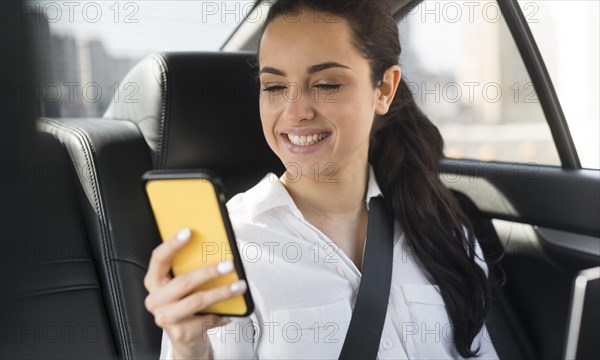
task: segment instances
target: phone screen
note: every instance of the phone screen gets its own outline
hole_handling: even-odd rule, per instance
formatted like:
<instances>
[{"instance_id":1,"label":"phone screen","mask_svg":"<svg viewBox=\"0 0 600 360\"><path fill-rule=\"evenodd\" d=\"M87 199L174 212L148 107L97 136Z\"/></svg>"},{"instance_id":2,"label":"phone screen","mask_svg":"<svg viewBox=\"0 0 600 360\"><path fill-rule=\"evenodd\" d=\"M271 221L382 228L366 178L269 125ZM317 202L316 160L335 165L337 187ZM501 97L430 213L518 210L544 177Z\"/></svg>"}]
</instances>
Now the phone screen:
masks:
<instances>
[{"instance_id":1,"label":"phone screen","mask_svg":"<svg viewBox=\"0 0 600 360\"><path fill-rule=\"evenodd\" d=\"M192 234L189 242L174 258L172 262L172 273L177 276L206 265L228 260L234 263L236 271L202 285L197 290L205 290L230 283L245 278L244 272L236 245L233 230L228 218L223 195L211 180L204 178L176 178L176 174L170 174L170 179L152 179L152 175L146 178L146 190L161 237L165 241L178 232L181 228L186 227L190 228ZM248 289L246 293L213 305L206 309L202 313L239 316L245 316L252 310L250 293Z\"/></svg>"}]
</instances>

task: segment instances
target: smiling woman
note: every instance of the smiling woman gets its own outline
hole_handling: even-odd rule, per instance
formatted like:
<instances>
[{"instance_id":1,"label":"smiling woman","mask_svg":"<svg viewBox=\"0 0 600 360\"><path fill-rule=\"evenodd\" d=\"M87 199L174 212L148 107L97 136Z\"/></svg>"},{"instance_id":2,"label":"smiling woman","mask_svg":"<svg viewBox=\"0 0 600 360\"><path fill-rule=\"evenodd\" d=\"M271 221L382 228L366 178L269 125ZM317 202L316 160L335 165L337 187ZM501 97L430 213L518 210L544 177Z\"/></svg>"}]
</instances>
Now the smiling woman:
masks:
<instances>
[{"instance_id":1,"label":"smiling woman","mask_svg":"<svg viewBox=\"0 0 600 360\"><path fill-rule=\"evenodd\" d=\"M291 24L284 16L276 17L265 30L261 41L259 58L261 88L271 96L261 96L260 107L264 135L270 147L285 164L295 164L294 170L304 174L312 174L316 169L316 176L293 176L294 181L289 181L290 176L283 175L283 183L306 219L321 229L360 267L364 238L366 234L366 212L359 206L367 181L367 163L370 131L372 127L374 113L382 114L386 112L393 97L400 75L398 66L392 67L386 75L384 86L375 88L371 84L369 64L353 46L351 40L351 32L347 22L340 19L332 22L314 21L315 15L305 10L300 18ZM330 174L324 167L334 163L336 183L325 182L324 177ZM349 221L350 226L339 226L338 221ZM312 136L320 137L321 141L313 143Z\"/></svg>"},{"instance_id":2,"label":"smiling woman","mask_svg":"<svg viewBox=\"0 0 600 360\"><path fill-rule=\"evenodd\" d=\"M370 199L381 196L394 219L392 281L388 305L377 355L381 358L498 358L493 345L485 333L484 321L488 310L489 288L486 265L468 219L438 177L438 165L444 144L438 130L417 107L396 63L400 54L398 29L385 1L361 0L354 1L280 0L271 7L264 26L257 56L261 89L260 114L264 138L287 169L274 183L272 173L248 191L236 195L226 204L240 246L256 244L267 256L244 263L256 310L249 318L226 319L193 315L211 304L239 294L246 286L224 287L190 294L190 290L219 275L224 266L211 266L191 272L185 279L168 277L169 261L190 236L188 231L159 246L152 257L145 283L149 293L145 304L164 331L163 356L181 358L338 358L348 329L362 276L367 238ZM278 246L286 251L273 252Z\"/></svg>"}]
</instances>

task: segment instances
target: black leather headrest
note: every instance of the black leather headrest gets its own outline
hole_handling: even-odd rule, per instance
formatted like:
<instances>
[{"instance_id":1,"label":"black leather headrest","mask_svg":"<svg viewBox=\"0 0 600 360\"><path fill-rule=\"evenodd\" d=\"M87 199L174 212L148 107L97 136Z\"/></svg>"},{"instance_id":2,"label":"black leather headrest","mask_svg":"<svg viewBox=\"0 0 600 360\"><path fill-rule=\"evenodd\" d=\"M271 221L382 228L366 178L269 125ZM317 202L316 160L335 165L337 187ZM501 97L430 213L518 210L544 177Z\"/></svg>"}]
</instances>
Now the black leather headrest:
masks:
<instances>
[{"instance_id":1,"label":"black leather headrest","mask_svg":"<svg viewBox=\"0 0 600 360\"><path fill-rule=\"evenodd\" d=\"M282 163L269 148L264 137L260 121L258 103L259 89L253 65L253 53L198 52L194 53L164 53L151 55L134 67L121 83L119 93L103 117L131 120L137 123L151 151L154 167L158 169L191 168L208 167L221 176L230 196L232 192L244 190L258 181L269 171L279 174L284 170Z\"/></svg>"}]
</instances>

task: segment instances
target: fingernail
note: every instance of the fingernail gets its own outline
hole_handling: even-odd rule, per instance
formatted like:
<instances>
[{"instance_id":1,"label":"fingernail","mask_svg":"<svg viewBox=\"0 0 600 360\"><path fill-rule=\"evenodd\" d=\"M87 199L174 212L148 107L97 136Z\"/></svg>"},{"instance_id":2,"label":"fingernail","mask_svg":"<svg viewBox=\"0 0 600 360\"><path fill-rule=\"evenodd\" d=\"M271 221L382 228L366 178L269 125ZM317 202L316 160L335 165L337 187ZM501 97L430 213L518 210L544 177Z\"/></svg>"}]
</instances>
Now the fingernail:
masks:
<instances>
[{"instance_id":1,"label":"fingernail","mask_svg":"<svg viewBox=\"0 0 600 360\"><path fill-rule=\"evenodd\" d=\"M225 260L227 261L220 262L217 266L217 271L222 274L224 274L228 273L232 271L234 267L232 262L229 260Z\"/></svg>"},{"instance_id":2,"label":"fingernail","mask_svg":"<svg viewBox=\"0 0 600 360\"><path fill-rule=\"evenodd\" d=\"M246 283L244 280L240 280L230 285L230 289L232 292L233 293L239 293L243 292L246 288Z\"/></svg>"},{"instance_id":3,"label":"fingernail","mask_svg":"<svg viewBox=\"0 0 600 360\"><path fill-rule=\"evenodd\" d=\"M177 234L176 236L177 240L182 242L186 241L190 238L191 234L191 231L188 227L181 229Z\"/></svg>"}]
</instances>

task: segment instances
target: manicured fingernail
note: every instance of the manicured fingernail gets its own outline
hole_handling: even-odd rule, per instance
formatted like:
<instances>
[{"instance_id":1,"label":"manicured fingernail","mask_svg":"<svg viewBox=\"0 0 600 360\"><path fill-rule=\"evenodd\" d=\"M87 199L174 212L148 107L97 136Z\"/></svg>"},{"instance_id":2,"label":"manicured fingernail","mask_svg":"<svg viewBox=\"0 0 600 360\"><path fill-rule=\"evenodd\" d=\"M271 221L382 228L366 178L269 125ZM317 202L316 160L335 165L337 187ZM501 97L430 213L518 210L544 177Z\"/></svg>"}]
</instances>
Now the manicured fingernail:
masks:
<instances>
[{"instance_id":1,"label":"manicured fingernail","mask_svg":"<svg viewBox=\"0 0 600 360\"><path fill-rule=\"evenodd\" d=\"M230 289L232 293L239 293L243 292L246 288L246 283L244 280L240 280L230 285Z\"/></svg>"},{"instance_id":2,"label":"manicured fingernail","mask_svg":"<svg viewBox=\"0 0 600 360\"><path fill-rule=\"evenodd\" d=\"M234 267L232 262L229 260L225 260L227 261L220 262L217 266L217 271L222 274L224 274L228 273L232 271Z\"/></svg>"},{"instance_id":3,"label":"manicured fingernail","mask_svg":"<svg viewBox=\"0 0 600 360\"><path fill-rule=\"evenodd\" d=\"M177 233L176 237L179 241L183 242L187 241L190 237L191 235L191 231L188 227L182 229Z\"/></svg>"}]
</instances>

